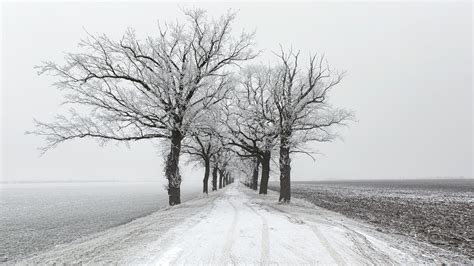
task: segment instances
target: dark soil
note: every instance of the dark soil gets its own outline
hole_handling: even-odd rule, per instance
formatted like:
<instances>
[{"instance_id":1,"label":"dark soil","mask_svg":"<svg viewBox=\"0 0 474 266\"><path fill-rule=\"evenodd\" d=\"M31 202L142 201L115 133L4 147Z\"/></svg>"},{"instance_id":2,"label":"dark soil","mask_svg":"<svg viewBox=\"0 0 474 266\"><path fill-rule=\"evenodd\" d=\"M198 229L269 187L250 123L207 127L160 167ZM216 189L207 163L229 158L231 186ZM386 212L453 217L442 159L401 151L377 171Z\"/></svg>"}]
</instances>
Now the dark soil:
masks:
<instances>
[{"instance_id":1,"label":"dark soil","mask_svg":"<svg viewBox=\"0 0 474 266\"><path fill-rule=\"evenodd\" d=\"M435 185L431 182L425 180L426 184L397 181L399 185L385 181L375 182L292 182L292 196L303 198L318 206L341 213L349 217L363 220L375 225L382 231L401 234L462 254L467 255L470 259L474 259L474 190L472 181L466 180L465 185L461 182L451 186ZM268 188L279 191L279 183L272 183Z\"/></svg>"}]
</instances>

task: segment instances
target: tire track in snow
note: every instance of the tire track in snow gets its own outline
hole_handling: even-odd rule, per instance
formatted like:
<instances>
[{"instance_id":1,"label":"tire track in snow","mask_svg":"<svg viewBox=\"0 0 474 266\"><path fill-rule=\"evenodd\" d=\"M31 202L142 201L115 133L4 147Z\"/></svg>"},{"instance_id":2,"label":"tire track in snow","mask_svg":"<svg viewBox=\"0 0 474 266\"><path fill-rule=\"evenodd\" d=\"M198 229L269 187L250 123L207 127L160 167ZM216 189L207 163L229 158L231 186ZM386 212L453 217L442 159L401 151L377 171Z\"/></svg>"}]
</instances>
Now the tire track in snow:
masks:
<instances>
[{"instance_id":1,"label":"tire track in snow","mask_svg":"<svg viewBox=\"0 0 474 266\"><path fill-rule=\"evenodd\" d=\"M232 247L235 241L235 233L237 225L238 219L238 210L235 206L231 201L230 198L226 198L226 199L231 206L233 211L233 219L230 227L227 233L226 239L224 244L220 261L219 265L227 264L225 259L230 258L233 262L233 258L231 252Z\"/></svg>"},{"instance_id":2,"label":"tire track in snow","mask_svg":"<svg viewBox=\"0 0 474 266\"><path fill-rule=\"evenodd\" d=\"M329 242L319 230L316 225L312 225L308 224L311 229L318 239L320 243L322 243L325 248L336 263L338 265L346 265L345 261L343 259L340 255L340 254L336 252Z\"/></svg>"},{"instance_id":3,"label":"tire track in snow","mask_svg":"<svg viewBox=\"0 0 474 266\"><path fill-rule=\"evenodd\" d=\"M362 234L346 226L347 225L339 224L347 230L347 236L354 244L356 248L355 252L375 265L381 264L386 265L391 265L395 263L395 262L391 260L389 256L380 251L377 247Z\"/></svg>"},{"instance_id":4,"label":"tire track in snow","mask_svg":"<svg viewBox=\"0 0 474 266\"><path fill-rule=\"evenodd\" d=\"M337 265L346 265L346 264L344 260L340 254L334 249L327 239L319 230L316 225L314 221L311 221L311 223L305 223L303 219L294 214L291 214L277 207L269 205L272 208L282 213L284 213L290 222L298 224L305 224L310 228L317 238L318 240L326 250Z\"/></svg>"},{"instance_id":5,"label":"tire track in snow","mask_svg":"<svg viewBox=\"0 0 474 266\"><path fill-rule=\"evenodd\" d=\"M310 257L306 254L300 250L295 248L287 243L280 243L286 250L292 253L297 257L305 261L304 265L314 265L316 262L314 258ZM287 220L289 222L293 224L299 225L303 225L304 223L302 220L296 217L292 217L292 214L290 214L284 211L270 205L265 205L275 210L280 213L283 213ZM270 212L270 210L266 209L266 211ZM278 235L278 230L277 233Z\"/></svg>"},{"instance_id":6,"label":"tire track in snow","mask_svg":"<svg viewBox=\"0 0 474 266\"><path fill-rule=\"evenodd\" d=\"M345 225L335 221L332 221L326 217L324 218L330 225L335 223L340 226L346 230L345 236L353 243L355 248L354 251L356 253L364 259L374 265L383 264L393 264L389 257L372 244L364 235L352 229ZM314 233L325 247L334 260L338 265L346 265L346 264L341 255L336 251L332 247L327 239L319 230L315 224L319 223L311 219L308 224ZM287 212L276 207L269 206L275 209L284 213L288 213Z\"/></svg>"},{"instance_id":7,"label":"tire track in snow","mask_svg":"<svg viewBox=\"0 0 474 266\"><path fill-rule=\"evenodd\" d=\"M262 222L262 239L261 246L262 244L261 255L261 264L266 265L270 264L269 263L270 244L269 237L269 229L267 220L263 215L253 208L250 204L246 203L243 203L252 210L255 214L261 218Z\"/></svg>"},{"instance_id":8,"label":"tire track in snow","mask_svg":"<svg viewBox=\"0 0 474 266\"><path fill-rule=\"evenodd\" d=\"M156 265L173 265L175 261L178 257L183 251L181 248L177 247L173 247L173 248L167 250L160 258L156 263Z\"/></svg>"}]
</instances>

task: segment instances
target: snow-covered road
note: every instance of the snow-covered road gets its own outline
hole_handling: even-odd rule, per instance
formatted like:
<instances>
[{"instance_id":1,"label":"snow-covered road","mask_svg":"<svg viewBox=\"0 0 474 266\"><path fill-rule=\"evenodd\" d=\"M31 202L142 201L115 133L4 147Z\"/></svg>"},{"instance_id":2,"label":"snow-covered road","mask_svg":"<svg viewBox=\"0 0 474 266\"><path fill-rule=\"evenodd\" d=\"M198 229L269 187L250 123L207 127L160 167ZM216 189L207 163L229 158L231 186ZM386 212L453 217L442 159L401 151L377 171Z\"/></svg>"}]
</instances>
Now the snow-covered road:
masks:
<instances>
[{"instance_id":1,"label":"snow-covered road","mask_svg":"<svg viewBox=\"0 0 474 266\"><path fill-rule=\"evenodd\" d=\"M280 205L276 203L276 194L272 192L266 196L259 196L241 185L233 184L227 188L203 198L187 202L178 206L165 209L149 216L138 219L132 222L66 245L59 246L49 252L38 255L24 262L35 263L50 263L55 262L80 263L159 264L163 265L172 264L219 264L306 264L359 265L376 264L439 263L441 258L434 252L433 248L399 236L393 236L379 232L372 227L337 214L311 205L301 200L294 200L290 205Z\"/></svg>"}]
</instances>

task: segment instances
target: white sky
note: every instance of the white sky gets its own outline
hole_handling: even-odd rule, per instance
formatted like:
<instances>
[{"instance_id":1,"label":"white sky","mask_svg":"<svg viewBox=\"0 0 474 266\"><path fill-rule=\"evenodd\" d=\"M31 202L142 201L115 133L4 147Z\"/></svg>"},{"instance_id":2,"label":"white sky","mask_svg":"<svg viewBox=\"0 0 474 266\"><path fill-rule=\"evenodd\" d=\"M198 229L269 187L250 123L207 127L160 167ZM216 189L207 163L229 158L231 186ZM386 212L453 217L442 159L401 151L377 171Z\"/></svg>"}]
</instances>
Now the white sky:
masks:
<instances>
[{"instance_id":1,"label":"white sky","mask_svg":"<svg viewBox=\"0 0 474 266\"><path fill-rule=\"evenodd\" d=\"M302 156L293 158L292 175L294 180L440 177L472 177L473 156L472 59L472 6L471 2L442 3L432 2L410 3L271 3L181 4L186 7L197 6L205 8L212 14L218 15L230 8L240 10L235 29L257 30L258 49L265 49L263 56L254 62L267 62L279 45L301 50L303 56L313 52L324 53L331 65L349 72L341 85L334 90L331 99L335 105L355 110L358 121L343 131L343 140L328 144L312 144L313 149L323 154L316 157L317 162ZM37 137L24 135L25 130L32 130L32 119L48 120L60 109L61 95L51 84L55 79L47 76L38 76L33 68L43 60L62 61L63 53L78 51L77 42L86 35L84 28L91 33L105 33L118 39L128 26L136 28L138 35L155 33L157 20L168 21L181 16L179 5L160 3L2 3L1 97L2 111L1 137L2 175L3 180L81 180L117 179L122 180L163 180L163 160L157 144L146 141L132 144L130 149L112 144L101 148L92 140L81 140L65 144L41 157L36 149L43 141ZM201 169L184 166L184 182L201 182Z\"/></svg>"}]
</instances>

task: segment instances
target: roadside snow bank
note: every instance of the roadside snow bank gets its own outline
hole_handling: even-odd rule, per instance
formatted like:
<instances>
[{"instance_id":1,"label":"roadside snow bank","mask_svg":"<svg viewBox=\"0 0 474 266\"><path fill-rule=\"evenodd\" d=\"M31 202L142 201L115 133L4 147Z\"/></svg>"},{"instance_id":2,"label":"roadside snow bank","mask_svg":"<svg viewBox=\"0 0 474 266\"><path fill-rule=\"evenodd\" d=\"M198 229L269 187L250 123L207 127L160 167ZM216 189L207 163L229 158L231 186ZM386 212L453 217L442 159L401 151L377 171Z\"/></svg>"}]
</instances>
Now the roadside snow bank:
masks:
<instances>
[{"instance_id":1,"label":"roadside snow bank","mask_svg":"<svg viewBox=\"0 0 474 266\"><path fill-rule=\"evenodd\" d=\"M225 191L213 192L207 196L203 195L199 199L191 200L177 206L165 208L150 215L143 217L122 225L77 240L67 244L59 245L48 251L20 262L20 264L44 264L61 263L70 264L83 263L81 264L96 263L138 263L147 259L152 254L159 252L160 248L166 246L164 242L170 239L170 233L178 234L181 232L176 232L176 227L184 223L189 226L199 221L200 217L212 208L212 202L216 200Z\"/></svg>"}]
</instances>

